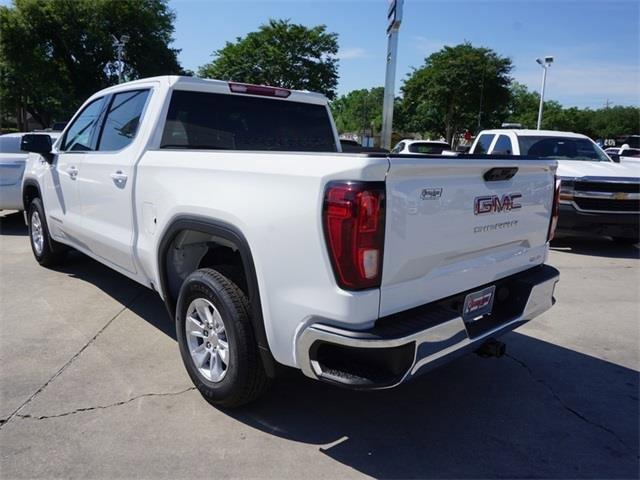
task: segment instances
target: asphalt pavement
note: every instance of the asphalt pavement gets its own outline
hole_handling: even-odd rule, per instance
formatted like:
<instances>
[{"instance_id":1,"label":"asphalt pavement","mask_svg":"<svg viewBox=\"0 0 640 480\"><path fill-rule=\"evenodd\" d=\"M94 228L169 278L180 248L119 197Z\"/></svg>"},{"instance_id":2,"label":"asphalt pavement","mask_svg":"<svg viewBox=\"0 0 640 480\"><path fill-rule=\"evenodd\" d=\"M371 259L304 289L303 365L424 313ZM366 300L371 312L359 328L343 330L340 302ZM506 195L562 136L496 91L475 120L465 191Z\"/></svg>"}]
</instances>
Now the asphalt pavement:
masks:
<instances>
[{"instance_id":1,"label":"asphalt pavement","mask_svg":"<svg viewBox=\"0 0 640 480\"><path fill-rule=\"evenodd\" d=\"M365 478L492 478L496 477L577 478L637 478L639 470L640 268L638 246L620 247L606 240L566 240L555 245L548 261L562 272L554 309L505 337L507 356L485 360L471 353L398 389L364 394L317 383L296 373L277 381L265 398L241 410L225 411L210 406L192 386L180 360L173 327L157 295L81 254L73 254L63 267L53 270L40 267L33 260L21 215L0 212L0 478Z\"/></svg>"}]
</instances>

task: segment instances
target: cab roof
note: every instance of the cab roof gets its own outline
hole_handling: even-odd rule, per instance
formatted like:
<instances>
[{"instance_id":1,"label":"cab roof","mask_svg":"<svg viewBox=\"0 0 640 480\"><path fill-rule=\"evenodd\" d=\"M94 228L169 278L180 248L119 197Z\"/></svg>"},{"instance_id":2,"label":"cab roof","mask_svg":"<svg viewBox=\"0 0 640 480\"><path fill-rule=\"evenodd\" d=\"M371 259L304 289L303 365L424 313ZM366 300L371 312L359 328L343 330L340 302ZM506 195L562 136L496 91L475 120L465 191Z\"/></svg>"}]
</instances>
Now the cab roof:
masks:
<instances>
[{"instance_id":1,"label":"cab roof","mask_svg":"<svg viewBox=\"0 0 640 480\"><path fill-rule=\"evenodd\" d=\"M535 136L554 137L577 138L588 138L587 136L572 132L568 132L549 130L520 129L519 129L494 129L490 130L482 130L478 136L484 134L498 134L511 133L517 136Z\"/></svg>"},{"instance_id":2,"label":"cab roof","mask_svg":"<svg viewBox=\"0 0 640 480\"><path fill-rule=\"evenodd\" d=\"M400 143L403 142L408 144L421 143L429 143L441 145L449 145L446 141L438 140L428 140L408 139L403 139L399 141L396 143Z\"/></svg>"},{"instance_id":3,"label":"cab roof","mask_svg":"<svg viewBox=\"0 0 640 480\"><path fill-rule=\"evenodd\" d=\"M98 92L91 97L121 91L133 87L147 85L155 82L167 88L172 89L219 93L253 96L260 96L249 92L245 93L238 91L232 91L232 85L241 85L251 87L268 87L270 86L258 86L247 84L240 82L232 82L213 79L205 79L196 77L172 75L151 77L131 81L109 87ZM296 90L277 87L270 87L272 89L289 91L291 93L285 97L276 96L270 97L275 99L327 105L329 100L323 94L304 90Z\"/></svg>"}]
</instances>

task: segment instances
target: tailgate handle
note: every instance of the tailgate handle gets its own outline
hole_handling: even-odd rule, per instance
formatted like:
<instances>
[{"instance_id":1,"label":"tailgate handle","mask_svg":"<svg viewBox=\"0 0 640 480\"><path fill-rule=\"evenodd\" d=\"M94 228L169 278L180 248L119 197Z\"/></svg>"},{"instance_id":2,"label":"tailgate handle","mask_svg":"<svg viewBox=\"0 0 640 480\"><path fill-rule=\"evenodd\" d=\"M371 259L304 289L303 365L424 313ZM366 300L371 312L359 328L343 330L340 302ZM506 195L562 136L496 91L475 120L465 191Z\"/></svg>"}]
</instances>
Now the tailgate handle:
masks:
<instances>
[{"instance_id":1,"label":"tailgate handle","mask_svg":"<svg viewBox=\"0 0 640 480\"><path fill-rule=\"evenodd\" d=\"M494 181L499 181L508 180L514 177L518 170L518 167L496 167L491 169L484 173L483 177L485 181L489 182Z\"/></svg>"}]
</instances>

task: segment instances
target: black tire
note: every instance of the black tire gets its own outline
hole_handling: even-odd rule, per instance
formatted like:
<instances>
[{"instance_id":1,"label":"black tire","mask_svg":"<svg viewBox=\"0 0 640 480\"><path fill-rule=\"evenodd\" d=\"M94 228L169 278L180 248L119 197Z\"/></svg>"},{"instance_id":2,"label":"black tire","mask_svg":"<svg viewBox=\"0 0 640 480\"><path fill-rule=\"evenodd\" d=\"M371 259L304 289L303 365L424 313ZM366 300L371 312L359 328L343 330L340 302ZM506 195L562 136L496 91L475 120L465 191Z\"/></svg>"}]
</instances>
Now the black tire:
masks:
<instances>
[{"instance_id":1,"label":"black tire","mask_svg":"<svg viewBox=\"0 0 640 480\"><path fill-rule=\"evenodd\" d=\"M41 266L50 267L61 264L64 260L68 251L67 247L53 240L50 236L43 206L41 199L36 197L31 202L28 209L28 230L30 243L35 259ZM42 239L41 247L37 247L34 238L33 230L34 228L34 218L36 214L39 222Z\"/></svg>"},{"instance_id":2,"label":"black tire","mask_svg":"<svg viewBox=\"0 0 640 480\"><path fill-rule=\"evenodd\" d=\"M621 245L633 245L637 243L639 243L640 239L638 238L631 238L617 237L613 237L613 241L618 244Z\"/></svg>"},{"instance_id":3,"label":"black tire","mask_svg":"<svg viewBox=\"0 0 640 480\"><path fill-rule=\"evenodd\" d=\"M248 403L260 397L266 390L270 383L261 360L250 317L250 308L248 300L243 291L226 277L214 269L204 268L191 273L184 282L180 290L176 315L176 332L182 359L188 373L194 384L206 400L213 405L223 407L237 407ZM204 299L210 302L218 311L224 323L228 345L228 364L223 378L216 382L209 380L199 371L191 354L185 328L190 305L197 299Z\"/></svg>"}]
</instances>

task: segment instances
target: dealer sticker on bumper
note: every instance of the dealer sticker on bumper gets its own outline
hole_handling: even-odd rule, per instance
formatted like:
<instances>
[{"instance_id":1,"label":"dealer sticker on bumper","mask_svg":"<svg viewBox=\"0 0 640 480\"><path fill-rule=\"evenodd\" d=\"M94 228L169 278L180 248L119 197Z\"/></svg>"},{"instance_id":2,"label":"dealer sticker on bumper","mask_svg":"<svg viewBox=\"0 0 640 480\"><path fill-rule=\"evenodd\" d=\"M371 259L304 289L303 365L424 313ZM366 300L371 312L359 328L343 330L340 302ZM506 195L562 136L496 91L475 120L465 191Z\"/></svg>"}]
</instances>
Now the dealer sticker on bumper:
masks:
<instances>
[{"instance_id":1,"label":"dealer sticker on bumper","mask_svg":"<svg viewBox=\"0 0 640 480\"><path fill-rule=\"evenodd\" d=\"M462 316L464 321L471 322L477 320L483 316L491 313L493 305L495 289L495 286L491 286L482 290L468 294L465 299L464 303Z\"/></svg>"}]
</instances>

